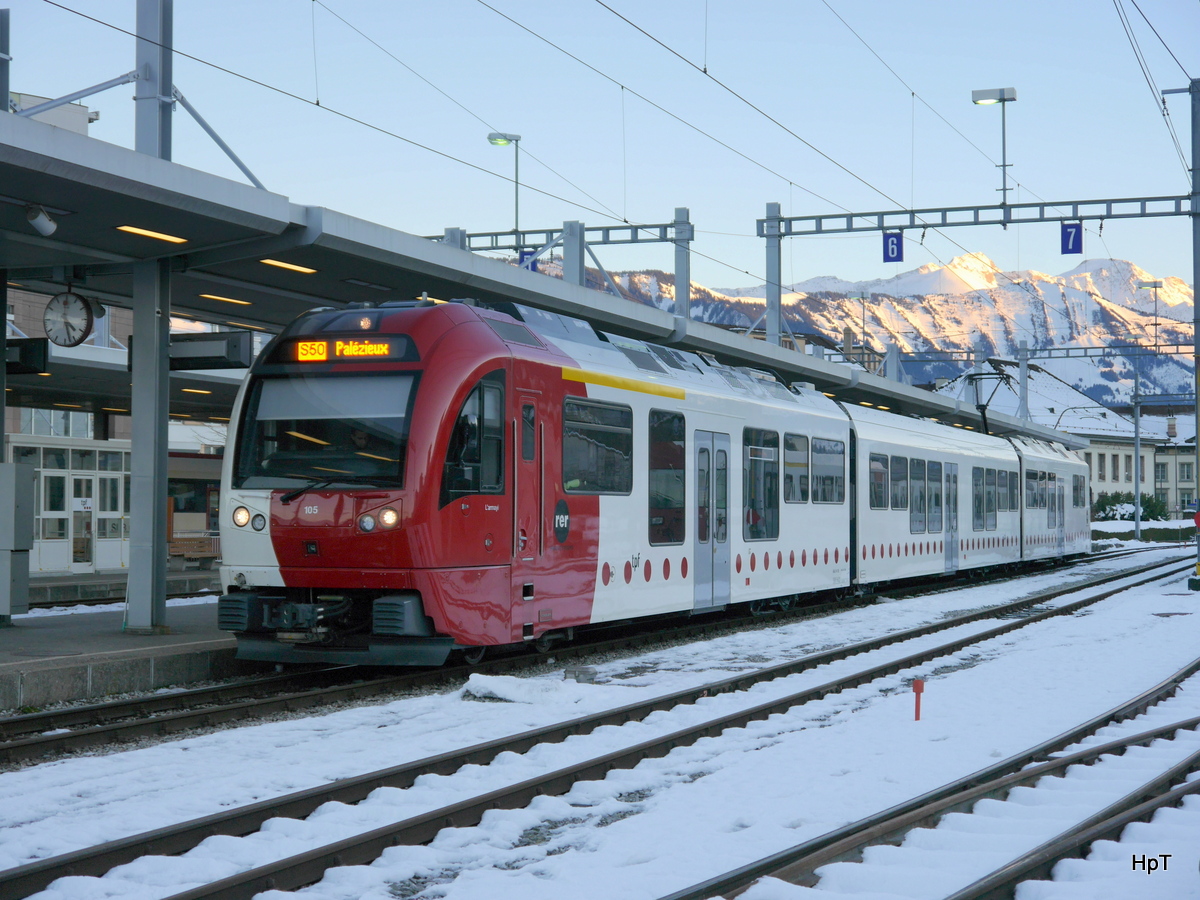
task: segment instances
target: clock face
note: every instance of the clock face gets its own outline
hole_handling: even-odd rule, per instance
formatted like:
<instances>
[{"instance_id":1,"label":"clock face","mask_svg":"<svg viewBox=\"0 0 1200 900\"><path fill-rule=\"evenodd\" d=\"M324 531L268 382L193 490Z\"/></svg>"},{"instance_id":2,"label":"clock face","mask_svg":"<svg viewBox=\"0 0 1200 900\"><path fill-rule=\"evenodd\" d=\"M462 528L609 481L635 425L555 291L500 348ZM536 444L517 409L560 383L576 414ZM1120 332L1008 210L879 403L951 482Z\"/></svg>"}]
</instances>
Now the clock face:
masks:
<instances>
[{"instance_id":1,"label":"clock face","mask_svg":"<svg viewBox=\"0 0 1200 900\"><path fill-rule=\"evenodd\" d=\"M64 292L55 296L48 302L43 315L43 323L48 338L57 345L65 347L74 347L81 343L91 334L94 321L91 305L83 297L71 292Z\"/></svg>"}]
</instances>

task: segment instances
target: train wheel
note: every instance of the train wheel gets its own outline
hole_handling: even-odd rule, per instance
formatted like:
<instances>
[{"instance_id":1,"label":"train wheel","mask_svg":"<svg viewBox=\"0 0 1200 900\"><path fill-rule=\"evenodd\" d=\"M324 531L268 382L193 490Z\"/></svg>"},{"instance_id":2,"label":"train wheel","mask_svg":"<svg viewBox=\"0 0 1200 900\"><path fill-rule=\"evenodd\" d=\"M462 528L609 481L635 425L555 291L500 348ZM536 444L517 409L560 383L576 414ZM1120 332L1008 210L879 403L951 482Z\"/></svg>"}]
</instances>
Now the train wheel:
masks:
<instances>
[{"instance_id":1,"label":"train wheel","mask_svg":"<svg viewBox=\"0 0 1200 900\"><path fill-rule=\"evenodd\" d=\"M753 616L762 616L768 614L771 610L771 601L764 599L750 601L750 611Z\"/></svg>"},{"instance_id":2,"label":"train wheel","mask_svg":"<svg viewBox=\"0 0 1200 900\"><path fill-rule=\"evenodd\" d=\"M477 646L464 649L462 653L464 662L472 666L480 664L486 656L486 646Z\"/></svg>"}]
</instances>

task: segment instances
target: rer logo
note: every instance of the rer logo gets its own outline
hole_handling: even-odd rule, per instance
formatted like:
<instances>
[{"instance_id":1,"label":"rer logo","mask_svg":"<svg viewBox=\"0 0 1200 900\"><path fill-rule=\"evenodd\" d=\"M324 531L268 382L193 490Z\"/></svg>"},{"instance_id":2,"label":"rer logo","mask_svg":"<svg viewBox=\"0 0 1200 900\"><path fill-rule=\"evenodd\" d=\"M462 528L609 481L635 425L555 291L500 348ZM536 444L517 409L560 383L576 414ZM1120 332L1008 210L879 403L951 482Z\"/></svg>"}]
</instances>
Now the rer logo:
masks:
<instances>
[{"instance_id":1,"label":"rer logo","mask_svg":"<svg viewBox=\"0 0 1200 900\"><path fill-rule=\"evenodd\" d=\"M560 499L555 506L553 518L553 525L555 537L559 544L565 543L569 535L570 527L570 518L568 505L565 500Z\"/></svg>"},{"instance_id":2,"label":"rer logo","mask_svg":"<svg viewBox=\"0 0 1200 900\"><path fill-rule=\"evenodd\" d=\"M307 362L328 361L328 342L324 341L301 341L296 344L296 358L298 362Z\"/></svg>"}]
</instances>

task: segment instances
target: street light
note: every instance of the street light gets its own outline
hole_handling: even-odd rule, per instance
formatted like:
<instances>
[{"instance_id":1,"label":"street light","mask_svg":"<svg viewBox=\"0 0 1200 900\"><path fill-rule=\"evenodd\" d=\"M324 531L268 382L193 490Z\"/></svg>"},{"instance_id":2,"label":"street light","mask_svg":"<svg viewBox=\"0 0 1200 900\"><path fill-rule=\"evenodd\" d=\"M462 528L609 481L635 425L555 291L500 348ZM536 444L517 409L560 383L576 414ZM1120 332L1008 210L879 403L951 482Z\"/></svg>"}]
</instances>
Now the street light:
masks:
<instances>
[{"instance_id":1,"label":"street light","mask_svg":"<svg viewBox=\"0 0 1200 900\"><path fill-rule=\"evenodd\" d=\"M488 135L488 142L496 146L507 146L511 143L514 147L514 233L519 233L519 147L520 135L493 132Z\"/></svg>"},{"instance_id":2,"label":"street light","mask_svg":"<svg viewBox=\"0 0 1200 900\"><path fill-rule=\"evenodd\" d=\"M1157 354L1159 341L1158 334L1159 319L1158 314L1158 289L1164 286L1162 280L1140 280L1136 282L1137 289L1152 289L1154 301L1154 339L1155 351Z\"/></svg>"},{"instance_id":3,"label":"street light","mask_svg":"<svg viewBox=\"0 0 1200 900\"><path fill-rule=\"evenodd\" d=\"M1006 156L1006 114L1005 105L1017 99L1015 88L1004 88L972 91L972 102L977 105L992 105L1000 103L1002 112L1002 162L999 166L1002 170L1002 205L1007 205L1007 170L1008 166Z\"/></svg>"}]
</instances>

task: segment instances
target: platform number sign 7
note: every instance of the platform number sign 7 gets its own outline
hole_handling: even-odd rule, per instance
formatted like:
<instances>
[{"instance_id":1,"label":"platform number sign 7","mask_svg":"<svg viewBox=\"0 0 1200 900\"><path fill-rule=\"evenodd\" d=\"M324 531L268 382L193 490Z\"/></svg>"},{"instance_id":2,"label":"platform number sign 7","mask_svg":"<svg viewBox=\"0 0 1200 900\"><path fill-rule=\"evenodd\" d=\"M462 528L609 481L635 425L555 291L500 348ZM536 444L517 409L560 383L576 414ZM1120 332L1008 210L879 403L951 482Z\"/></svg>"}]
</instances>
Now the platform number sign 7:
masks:
<instances>
[{"instance_id":1,"label":"platform number sign 7","mask_svg":"<svg viewBox=\"0 0 1200 900\"><path fill-rule=\"evenodd\" d=\"M892 262L903 262L903 232L883 232L883 262L887 263Z\"/></svg>"},{"instance_id":2,"label":"platform number sign 7","mask_svg":"<svg viewBox=\"0 0 1200 900\"><path fill-rule=\"evenodd\" d=\"M1061 223L1061 254L1083 254L1082 241L1083 227L1082 223Z\"/></svg>"}]
</instances>

